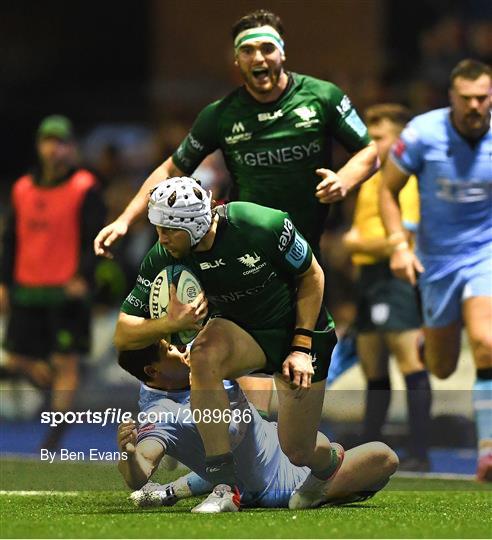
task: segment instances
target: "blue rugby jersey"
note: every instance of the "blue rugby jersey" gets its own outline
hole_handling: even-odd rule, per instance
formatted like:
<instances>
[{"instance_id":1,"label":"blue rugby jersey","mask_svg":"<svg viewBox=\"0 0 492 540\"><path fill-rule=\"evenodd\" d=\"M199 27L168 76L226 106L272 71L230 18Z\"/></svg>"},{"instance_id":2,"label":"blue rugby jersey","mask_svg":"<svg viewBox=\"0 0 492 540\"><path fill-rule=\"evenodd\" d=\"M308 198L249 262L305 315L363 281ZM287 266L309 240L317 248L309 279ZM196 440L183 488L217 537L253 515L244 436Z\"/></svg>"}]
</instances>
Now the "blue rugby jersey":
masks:
<instances>
[{"instance_id":1,"label":"blue rugby jersey","mask_svg":"<svg viewBox=\"0 0 492 540\"><path fill-rule=\"evenodd\" d=\"M421 212L421 218L417 235L417 252L425 267L424 281L432 281L441 278L461 267L472 265L492 256L492 127L474 146L459 134L450 122L450 108L441 108L415 117L406 127L392 149L391 156L394 162L408 174L415 174L418 178Z\"/></svg>"},{"instance_id":2,"label":"blue rugby jersey","mask_svg":"<svg viewBox=\"0 0 492 540\"><path fill-rule=\"evenodd\" d=\"M240 422L231 422L229 430L237 477L242 496L242 504L253 506L286 507L292 491L298 482L304 480L308 473L308 469L293 466L280 448L276 425L262 419L254 407L250 405L237 383L229 381L223 381L231 404L231 410L236 410L242 413ZM143 418L138 430L138 442L146 438L156 439L163 445L169 455L175 458L203 478L206 478L205 465L205 453L200 435L194 423L190 421L190 394L188 390L175 392L158 390L141 383L139 406L141 412L148 416L149 422ZM160 421L153 422L150 413L160 415Z\"/></svg>"}]
</instances>

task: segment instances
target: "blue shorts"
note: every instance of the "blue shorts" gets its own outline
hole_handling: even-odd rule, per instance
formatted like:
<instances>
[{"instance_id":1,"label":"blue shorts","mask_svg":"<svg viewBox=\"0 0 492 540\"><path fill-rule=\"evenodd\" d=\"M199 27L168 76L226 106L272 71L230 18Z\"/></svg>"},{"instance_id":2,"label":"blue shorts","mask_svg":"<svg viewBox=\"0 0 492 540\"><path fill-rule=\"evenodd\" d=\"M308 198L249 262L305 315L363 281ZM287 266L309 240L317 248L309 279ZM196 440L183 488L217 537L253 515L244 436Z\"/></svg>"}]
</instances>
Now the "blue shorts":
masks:
<instances>
[{"instance_id":1,"label":"blue shorts","mask_svg":"<svg viewBox=\"0 0 492 540\"><path fill-rule=\"evenodd\" d=\"M424 323L428 327L443 327L460 320L462 316L461 304L465 300L472 297L485 296L492 296L492 258L486 258L481 261L469 266L465 265L438 280L427 282L422 279L419 285L421 293Z\"/></svg>"},{"instance_id":2,"label":"blue shorts","mask_svg":"<svg viewBox=\"0 0 492 540\"><path fill-rule=\"evenodd\" d=\"M300 467L292 465L286 455L281 452L278 465L278 469L271 482L260 498L256 502L256 507L275 508L288 508L289 499L297 485L304 481L308 475L310 471L308 467Z\"/></svg>"}]
</instances>

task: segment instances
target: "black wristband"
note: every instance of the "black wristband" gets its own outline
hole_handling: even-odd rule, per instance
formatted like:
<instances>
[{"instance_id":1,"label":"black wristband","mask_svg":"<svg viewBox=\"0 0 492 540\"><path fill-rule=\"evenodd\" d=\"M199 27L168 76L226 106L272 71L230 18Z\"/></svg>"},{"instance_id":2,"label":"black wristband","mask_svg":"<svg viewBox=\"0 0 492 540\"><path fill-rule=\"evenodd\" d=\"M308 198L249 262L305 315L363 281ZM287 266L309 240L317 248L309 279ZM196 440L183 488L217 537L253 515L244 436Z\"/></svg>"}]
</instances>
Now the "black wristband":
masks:
<instances>
[{"instance_id":1,"label":"black wristband","mask_svg":"<svg viewBox=\"0 0 492 540\"><path fill-rule=\"evenodd\" d=\"M311 349L306 347L298 346L294 346L296 345L292 346L291 345L290 352L300 352L308 354L311 354Z\"/></svg>"},{"instance_id":2,"label":"black wristband","mask_svg":"<svg viewBox=\"0 0 492 540\"><path fill-rule=\"evenodd\" d=\"M313 338L313 331L300 327L299 327L295 329L294 334L295 335L301 335Z\"/></svg>"}]
</instances>

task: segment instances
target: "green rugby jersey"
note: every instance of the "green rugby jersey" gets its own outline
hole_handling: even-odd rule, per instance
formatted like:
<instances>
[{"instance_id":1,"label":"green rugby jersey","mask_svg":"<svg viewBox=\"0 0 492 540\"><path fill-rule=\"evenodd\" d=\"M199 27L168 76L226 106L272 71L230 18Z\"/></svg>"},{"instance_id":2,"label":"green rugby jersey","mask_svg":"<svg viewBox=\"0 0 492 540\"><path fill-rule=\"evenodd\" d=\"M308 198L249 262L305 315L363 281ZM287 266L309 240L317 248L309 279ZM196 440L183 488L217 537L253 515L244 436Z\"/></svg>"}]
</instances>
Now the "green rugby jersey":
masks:
<instances>
[{"instance_id":1,"label":"green rugby jersey","mask_svg":"<svg viewBox=\"0 0 492 540\"><path fill-rule=\"evenodd\" d=\"M280 327L295 322L296 295L296 278L310 267L312 260L312 249L294 226L287 213L246 202L233 202L218 208L220 218L214 243L210 250L202 252L192 252L183 259L176 260L158 242L150 249L142 263L136 285L122 305L122 311L131 315L149 318L149 297L151 284L159 272L168 265L181 264L189 268L200 280L209 303L210 310L251 329Z\"/></svg>"},{"instance_id":2,"label":"green rugby jersey","mask_svg":"<svg viewBox=\"0 0 492 540\"><path fill-rule=\"evenodd\" d=\"M312 246L317 248L328 206L320 204L315 197L315 187L321 180L315 173L316 168L331 168L331 138L335 138L350 152L359 151L370 142L367 130L347 96L334 84L308 76L293 73L286 91L273 103L259 103L242 87L237 89L226 97L205 107L198 116L190 132L173 155L174 164L186 174L192 174L204 157L219 148L223 151L226 164L235 182L236 193L233 198L279 209L288 212L296 226Z\"/></svg>"}]
</instances>

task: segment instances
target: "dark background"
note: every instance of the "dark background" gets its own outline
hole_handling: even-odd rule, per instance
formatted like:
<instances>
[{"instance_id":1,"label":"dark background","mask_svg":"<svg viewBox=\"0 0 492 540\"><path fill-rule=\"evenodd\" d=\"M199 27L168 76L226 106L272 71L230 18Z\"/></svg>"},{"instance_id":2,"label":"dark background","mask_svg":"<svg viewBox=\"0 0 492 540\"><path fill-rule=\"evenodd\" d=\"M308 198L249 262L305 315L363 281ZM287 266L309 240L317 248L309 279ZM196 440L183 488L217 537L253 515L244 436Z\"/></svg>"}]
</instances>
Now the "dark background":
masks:
<instances>
[{"instance_id":1,"label":"dark background","mask_svg":"<svg viewBox=\"0 0 492 540\"><path fill-rule=\"evenodd\" d=\"M345 89L360 108L380 98L404 101L418 111L445 101L445 77L449 64L473 51L470 35L477 20L490 23L492 4L489 0L375 0L265 1L261 2L208 0L76 1L47 0L40 2L2 1L0 11L0 141L1 146L0 175L2 191L33 162L33 133L43 115L62 112L72 118L80 135L84 135L100 123L140 123L156 130L164 122L178 120L187 125L202 105L233 88L237 81L232 65L230 29L235 20L251 9L266 7L276 11L285 21L288 68L332 80ZM488 42L478 56L490 60L492 45ZM423 78L429 88L415 88L414 82Z\"/></svg>"},{"instance_id":2,"label":"dark background","mask_svg":"<svg viewBox=\"0 0 492 540\"><path fill-rule=\"evenodd\" d=\"M121 212L149 172L176 148L202 106L232 90L240 81L234 68L230 28L239 17L262 6L281 15L286 31L287 68L335 82L348 94L359 110L377 102L392 101L406 104L416 113L446 105L449 72L458 61L468 56L492 62L492 0L262 0L155 0L43 1L5 0L0 5L0 228L9 203L8 192L13 181L33 166L35 133L40 120L48 114L65 114L73 120L80 143L80 156L100 177L110 221ZM93 351L85 360L81 398L86 406L114 406L115 394L135 403L136 383L117 366L112 340L118 306L132 287L138 267L148 247L155 241L155 231L144 217L115 248L115 261L98 260ZM341 235L350 225L350 199L333 206L321 244L322 259L329 288L329 305L342 335L355 317L355 275L348 255L341 247ZM434 435L441 445L473 446L473 426L468 417L451 424L447 415L434 421ZM41 398L32 388L20 394L14 380L11 394L1 387L8 418L34 418ZM31 452L38 446L36 421L31 425L11 422L1 450ZM452 391L453 396L433 395L445 411L471 416L469 393ZM213 161L199 175L226 186L226 176ZM405 431L401 416L388 432L396 442ZM88 434L73 431L68 445L87 444ZM460 471L461 463L448 466L443 455L435 458L442 470ZM460 388L471 384L473 373L469 356L466 383L460 380ZM363 396L360 392L359 406L348 411L355 416L362 411ZM470 457L466 472L473 472L475 457ZM104 435L107 444L114 444L114 433ZM338 154L339 165L347 156Z\"/></svg>"}]
</instances>

